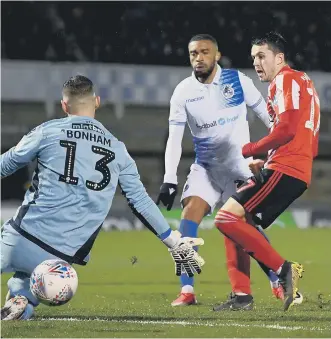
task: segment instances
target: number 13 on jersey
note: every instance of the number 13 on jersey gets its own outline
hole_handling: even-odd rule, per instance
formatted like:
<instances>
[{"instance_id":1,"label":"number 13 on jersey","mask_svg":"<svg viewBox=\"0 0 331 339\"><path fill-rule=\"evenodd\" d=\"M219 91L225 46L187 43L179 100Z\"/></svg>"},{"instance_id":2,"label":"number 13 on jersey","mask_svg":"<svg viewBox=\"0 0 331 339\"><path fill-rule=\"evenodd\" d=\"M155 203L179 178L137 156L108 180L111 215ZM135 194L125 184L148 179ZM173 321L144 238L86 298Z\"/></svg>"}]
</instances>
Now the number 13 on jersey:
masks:
<instances>
[{"instance_id":1,"label":"number 13 on jersey","mask_svg":"<svg viewBox=\"0 0 331 339\"><path fill-rule=\"evenodd\" d=\"M98 146L92 145L90 150L94 153L104 156L96 162L95 166L95 170L101 172L103 176L102 180L99 182L95 182L88 180L86 180L85 184L87 188L96 191L101 191L110 183L111 177L110 171L107 165L115 159L115 153L105 148ZM64 174L59 175L59 181L69 184L76 185L78 184L78 177L74 177L74 166L76 153L77 143L72 141L60 140L60 146L67 149L64 170Z\"/></svg>"}]
</instances>

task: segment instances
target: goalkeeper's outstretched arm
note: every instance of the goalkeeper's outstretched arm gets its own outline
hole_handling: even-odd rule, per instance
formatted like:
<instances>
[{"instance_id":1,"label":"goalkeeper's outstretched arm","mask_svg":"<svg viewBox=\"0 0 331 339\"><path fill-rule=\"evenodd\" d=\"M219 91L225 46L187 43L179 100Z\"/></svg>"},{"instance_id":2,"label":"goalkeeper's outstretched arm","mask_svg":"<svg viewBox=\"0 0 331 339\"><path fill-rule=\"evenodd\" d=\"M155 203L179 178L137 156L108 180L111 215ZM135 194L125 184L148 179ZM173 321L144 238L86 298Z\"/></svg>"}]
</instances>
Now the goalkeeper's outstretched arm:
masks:
<instances>
[{"instance_id":1,"label":"goalkeeper's outstretched arm","mask_svg":"<svg viewBox=\"0 0 331 339\"><path fill-rule=\"evenodd\" d=\"M145 188L140 179L136 164L128 153L123 143L124 152L126 155L124 163L120 169L119 180L119 184L123 194L126 198L130 207L133 212L149 230L162 239L164 235L168 235L170 228L168 224L159 209L147 193Z\"/></svg>"},{"instance_id":2,"label":"goalkeeper's outstretched arm","mask_svg":"<svg viewBox=\"0 0 331 339\"><path fill-rule=\"evenodd\" d=\"M200 273L204 261L192 247L203 244L203 240L194 238L181 238L181 234L177 231L172 231L159 209L147 193L142 183L134 160L131 158L123 143L124 152L126 155L126 159L121 169L119 177L119 184L123 194L126 198L131 209L141 222L162 241L168 247L173 259L176 264L176 275L180 271L185 273L190 276L194 275L194 272Z\"/></svg>"}]
</instances>

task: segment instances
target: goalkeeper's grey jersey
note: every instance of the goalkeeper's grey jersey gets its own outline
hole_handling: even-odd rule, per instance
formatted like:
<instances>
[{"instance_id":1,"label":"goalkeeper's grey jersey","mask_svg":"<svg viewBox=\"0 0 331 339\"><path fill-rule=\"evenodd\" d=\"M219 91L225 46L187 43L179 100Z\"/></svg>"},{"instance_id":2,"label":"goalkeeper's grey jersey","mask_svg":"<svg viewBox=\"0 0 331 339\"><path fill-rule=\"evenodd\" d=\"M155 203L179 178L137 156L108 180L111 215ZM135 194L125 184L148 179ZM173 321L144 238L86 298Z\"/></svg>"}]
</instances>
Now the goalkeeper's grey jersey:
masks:
<instances>
[{"instance_id":1,"label":"goalkeeper's grey jersey","mask_svg":"<svg viewBox=\"0 0 331 339\"><path fill-rule=\"evenodd\" d=\"M71 116L63 119L52 120L42 124L23 137L17 145L1 156L1 176L7 176L36 159L37 166L33 176L30 188L26 192L23 202L12 219L8 221L18 232L48 251L70 262L84 264L95 239L110 209L118 182L122 190L135 214L156 234L161 234L170 228L157 207L148 195L140 179L135 163L128 153L124 144L114 137L101 123L94 119L86 117Z\"/></svg>"}]
</instances>

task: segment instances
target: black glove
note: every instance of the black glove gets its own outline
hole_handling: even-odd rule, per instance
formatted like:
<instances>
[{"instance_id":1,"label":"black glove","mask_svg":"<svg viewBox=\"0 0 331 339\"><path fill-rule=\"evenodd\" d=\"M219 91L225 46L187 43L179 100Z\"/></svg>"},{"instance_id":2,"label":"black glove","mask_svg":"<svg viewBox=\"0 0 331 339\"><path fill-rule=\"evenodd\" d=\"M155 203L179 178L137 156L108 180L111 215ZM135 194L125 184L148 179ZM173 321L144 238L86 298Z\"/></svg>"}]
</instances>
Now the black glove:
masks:
<instances>
[{"instance_id":1,"label":"black glove","mask_svg":"<svg viewBox=\"0 0 331 339\"><path fill-rule=\"evenodd\" d=\"M177 194L177 184L165 183L163 183L160 188L160 192L156 202L157 205L159 205L160 201L166 206L168 211L170 211L173 205L175 198Z\"/></svg>"}]
</instances>

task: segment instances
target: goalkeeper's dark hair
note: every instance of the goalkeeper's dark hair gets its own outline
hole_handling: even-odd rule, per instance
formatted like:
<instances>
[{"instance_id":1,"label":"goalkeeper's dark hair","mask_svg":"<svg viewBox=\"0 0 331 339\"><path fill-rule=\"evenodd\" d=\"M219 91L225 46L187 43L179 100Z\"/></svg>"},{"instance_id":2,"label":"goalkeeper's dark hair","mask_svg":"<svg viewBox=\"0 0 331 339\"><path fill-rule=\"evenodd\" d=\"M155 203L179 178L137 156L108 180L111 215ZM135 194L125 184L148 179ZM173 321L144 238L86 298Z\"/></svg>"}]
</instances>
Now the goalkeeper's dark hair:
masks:
<instances>
[{"instance_id":1,"label":"goalkeeper's dark hair","mask_svg":"<svg viewBox=\"0 0 331 339\"><path fill-rule=\"evenodd\" d=\"M218 44L215 38L209 34L198 34L194 36L190 39L189 43L193 42L194 41L208 40L212 42L213 42L217 49L218 49Z\"/></svg>"},{"instance_id":2,"label":"goalkeeper's dark hair","mask_svg":"<svg viewBox=\"0 0 331 339\"><path fill-rule=\"evenodd\" d=\"M82 97L92 95L94 94L94 86L92 81L86 77L82 75L77 75L68 79L63 85L63 94L66 95L73 97Z\"/></svg>"},{"instance_id":3,"label":"goalkeeper's dark hair","mask_svg":"<svg viewBox=\"0 0 331 339\"><path fill-rule=\"evenodd\" d=\"M273 51L274 54L281 53L285 54L284 55L285 60L287 60L288 56L287 47L287 42L281 34L277 32L272 31L267 33L264 36L260 37L254 37L251 42L252 46L255 45L259 46L267 44L269 49Z\"/></svg>"}]
</instances>

